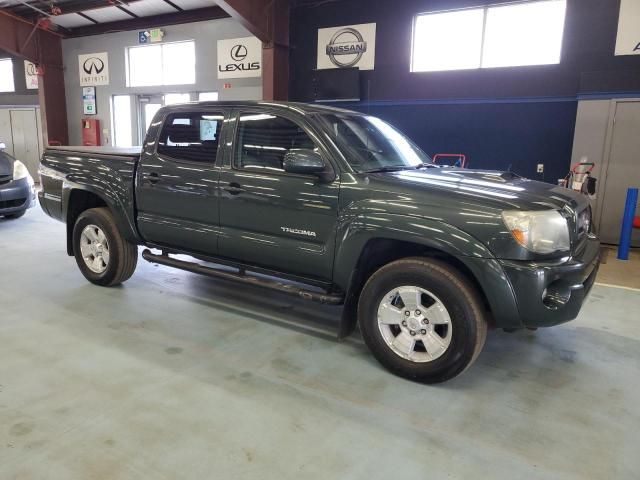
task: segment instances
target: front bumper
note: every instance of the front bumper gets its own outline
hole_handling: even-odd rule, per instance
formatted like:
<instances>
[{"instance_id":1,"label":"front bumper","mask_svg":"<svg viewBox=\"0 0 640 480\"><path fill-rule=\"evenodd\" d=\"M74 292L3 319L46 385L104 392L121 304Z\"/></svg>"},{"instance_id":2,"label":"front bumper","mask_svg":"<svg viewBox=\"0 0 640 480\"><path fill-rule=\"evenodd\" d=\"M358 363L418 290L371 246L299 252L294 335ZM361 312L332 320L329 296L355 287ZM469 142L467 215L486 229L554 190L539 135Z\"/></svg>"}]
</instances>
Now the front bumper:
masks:
<instances>
[{"instance_id":1,"label":"front bumper","mask_svg":"<svg viewBox=\"0 0 640 480\"><path fill-rule=\"evenodd\" d=\"M0 215L8 215L21 212L27 210L35 205L36 194L33 182L30 178L24 178L22 179L8 182L0 185Z\"/></svg>"},{"instance_id":2,"label":"front bumper","mask_svg":"<svg viewBox=\"0 0 640 480\"><path fill-rule=\"evenodd\" d=\"M579 253L560 263L540 263L499 260L514 293L521 323L526 327L533 328L551 326L567 322L576 318L595 280L600 264L600 242L595 238L588 238Z\"/></svg>"}]
</instances>

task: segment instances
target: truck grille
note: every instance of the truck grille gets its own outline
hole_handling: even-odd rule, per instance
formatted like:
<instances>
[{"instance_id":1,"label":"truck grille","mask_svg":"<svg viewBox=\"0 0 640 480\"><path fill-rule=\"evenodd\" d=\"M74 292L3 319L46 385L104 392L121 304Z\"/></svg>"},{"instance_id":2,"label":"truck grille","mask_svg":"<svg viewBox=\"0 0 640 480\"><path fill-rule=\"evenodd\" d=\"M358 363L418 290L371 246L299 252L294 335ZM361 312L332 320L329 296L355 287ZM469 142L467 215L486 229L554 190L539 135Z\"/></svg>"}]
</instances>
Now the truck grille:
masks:
<instances>
[{"instance_id":1,"label":"truck grille","mask_svg":"<svg viewBox=\"0 0 640 480\"><path fill-rule=\"evenodd\" d=\"M11 175L0 175L0 184L8 183L11 179Z\"/></svg>"}]
</instances>

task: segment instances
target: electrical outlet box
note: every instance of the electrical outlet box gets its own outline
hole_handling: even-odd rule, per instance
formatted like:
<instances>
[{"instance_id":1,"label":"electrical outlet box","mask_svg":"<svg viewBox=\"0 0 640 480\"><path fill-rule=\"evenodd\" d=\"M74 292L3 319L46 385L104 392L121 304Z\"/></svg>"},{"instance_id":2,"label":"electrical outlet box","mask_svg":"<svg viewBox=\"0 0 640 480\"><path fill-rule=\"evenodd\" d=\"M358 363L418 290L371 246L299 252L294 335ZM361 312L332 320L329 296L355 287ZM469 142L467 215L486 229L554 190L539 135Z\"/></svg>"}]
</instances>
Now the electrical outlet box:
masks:
<instances>
[{"instance_id":1,"label":"electrical outlet box","mask_svg":"<svg viewBox=\"0 0 640 480\"><path fill-rule=\"evenodd\" d=\"M544 164L538 164L537 167L537 173L544 173Z\"/></svg>"}]
</instances>

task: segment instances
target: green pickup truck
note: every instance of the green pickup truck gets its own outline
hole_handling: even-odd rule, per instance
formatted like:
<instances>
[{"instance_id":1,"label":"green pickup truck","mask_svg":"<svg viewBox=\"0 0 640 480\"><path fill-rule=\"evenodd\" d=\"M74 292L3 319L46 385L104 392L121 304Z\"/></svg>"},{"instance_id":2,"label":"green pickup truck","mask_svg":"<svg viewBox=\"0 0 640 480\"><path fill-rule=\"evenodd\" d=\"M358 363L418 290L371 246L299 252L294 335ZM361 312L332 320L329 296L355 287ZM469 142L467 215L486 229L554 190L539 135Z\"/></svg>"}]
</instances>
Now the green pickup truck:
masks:
<instances>
[{"instance_id":1,"label":"green pickup truck","mask_svg":"<svg viewBox=\"0 0 640 480\"><path fill-rule=\"evenodd\" d=\"M444 382L466 370L480 354L489 326L510 330L551 326L575 319L595 279L599 264L599 242L592 232L589 199L568 189L522 178L512 173L435 166L424 152L392 126L373 116L315 105L269 102L214 102L168 106L157 112L141 149L51 147L42 158L40 203L45 212L67 224L67 250L90 283L109 287L126 281L135 272L139 245L146 247L141 256L150 262L283 292L321 303L343 305L339 337L350 335L357 325L374 356L394 374L428 383ZM189 255L193 261L175 258L175 254Z\"/></svg>"}]
</instances>

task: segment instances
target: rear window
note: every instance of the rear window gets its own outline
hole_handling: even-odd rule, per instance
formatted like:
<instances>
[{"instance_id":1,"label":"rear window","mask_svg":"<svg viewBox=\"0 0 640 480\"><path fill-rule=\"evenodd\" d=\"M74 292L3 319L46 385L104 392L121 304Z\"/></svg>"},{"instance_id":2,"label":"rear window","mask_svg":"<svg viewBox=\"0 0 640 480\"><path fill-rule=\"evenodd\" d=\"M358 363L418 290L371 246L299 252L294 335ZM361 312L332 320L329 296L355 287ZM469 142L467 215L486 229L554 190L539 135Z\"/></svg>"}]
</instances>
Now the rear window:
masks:
<instances>
[{"instance_id":1,"label":"rear window","mask_svg":"<svg viewBox=\"0 0 640 480\"><path fill-rule=\"evenodd\" d=\"M206 163L215 163L219 144L219 139L225 114L217 112L206 113L198 112L191 113L178 113L167 116L159 138L157 153L174 159Z\"/></svg>"}]
</instances>

